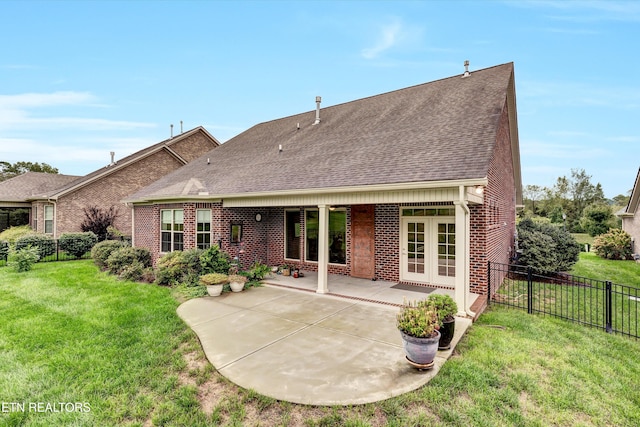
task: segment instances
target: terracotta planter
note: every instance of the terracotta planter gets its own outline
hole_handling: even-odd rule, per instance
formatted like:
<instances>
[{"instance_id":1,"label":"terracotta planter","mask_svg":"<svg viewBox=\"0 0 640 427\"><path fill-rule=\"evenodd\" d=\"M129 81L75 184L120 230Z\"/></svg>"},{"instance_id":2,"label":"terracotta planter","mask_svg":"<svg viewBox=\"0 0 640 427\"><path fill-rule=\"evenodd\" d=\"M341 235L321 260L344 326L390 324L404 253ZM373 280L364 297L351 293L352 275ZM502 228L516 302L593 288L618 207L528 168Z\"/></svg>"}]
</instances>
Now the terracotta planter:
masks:
<instances>
[{"instance_id":1,"label":"terracotta planter","mask_svg":"<svg viewBox=\"0 0 640 427\"><path fill-rule=\"evenodd\" d=\"M455 330L455 318L450 321L444 321L439 331L441 335L439 342L438 350L446 350L450 349Z\"/></svg>"},{"instance_id":2,"label":"terracotta planter","mask_svg":"<svg viewBox=\"0 0 640 427\"><path fill-rule=\"evenodd\" d=\"M222 283L217 285L207 285L207 291L210 296L218 296L222 293L223 287Z\"/></svg>"},{"instance_id":3,"label":"terracotta planter","mask_svg":"<svg viewBox=\"0 0 640 427\"><path fill-rule=\"evenodd\" d=\"M428 369L433 366L433 362L437 353L440 334L437 330L433 337L421 338L408 335L401 331L400 331L406 356L409 362L413 365L424 369Z\"/></svg>"}]
</instances>

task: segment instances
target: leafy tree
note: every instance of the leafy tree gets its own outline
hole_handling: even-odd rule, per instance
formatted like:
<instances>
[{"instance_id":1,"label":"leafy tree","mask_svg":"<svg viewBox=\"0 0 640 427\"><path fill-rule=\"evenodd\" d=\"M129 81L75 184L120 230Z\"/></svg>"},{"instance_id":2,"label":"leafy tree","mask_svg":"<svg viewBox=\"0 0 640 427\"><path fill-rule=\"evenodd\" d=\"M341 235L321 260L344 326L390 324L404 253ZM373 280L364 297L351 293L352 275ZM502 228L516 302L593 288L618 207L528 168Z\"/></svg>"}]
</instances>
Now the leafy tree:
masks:
<instances>
[{"instance_id":1,"label":"leafy tree","mask_svg":"<svg viewBox=\"0 0 640 427\"><path fill-rule=\"evenodd\" d=\"M23 161L12 164L5 161L0 161L0 182L28 172L36 172L56 174L59 173L58 169L53 167L46 163L41 163L25 162Z\"/></svg>"},{"instance_id":2,"label":"leafy tree","mask_svg":"<svg viewBox=\"0 0 640 427\"><path fill-rule=\"evenodd\" d=\"M90 206L84 209L85 218L80 226L83 232L93 232L98 237L98 241L102 241L106 239L108 235L110 227L113 227L115 221L118 216L118 211L116 207L112 206L108 209L103 209L96 206Z\"/></svg>"},{"instance_id":3,"label":"leafy tree","mask_svg":"<svg viewBox=\"0 0 640 427\"><path fill-rule=\"evenodd\" d=\"M611 228L615 228L617 224L611 206L599 203L601 204L592 204L588 206L583 210L583 214L580 220L580 224L583 230L588 233L593 237L607 232Z\"/></svg>"},{"instance_id":4,"label":"leafy tree","mask_svg":"<svg viewBox=\"0 0 640 427\"><path fill-rule=\"evenodd\" d=\"M523 190L525 209L527 209L534 215L538 214L536 207L536 202L542 200L545 194L545 188L538 185L526 185Z\"/></svg>"}]
</instances>

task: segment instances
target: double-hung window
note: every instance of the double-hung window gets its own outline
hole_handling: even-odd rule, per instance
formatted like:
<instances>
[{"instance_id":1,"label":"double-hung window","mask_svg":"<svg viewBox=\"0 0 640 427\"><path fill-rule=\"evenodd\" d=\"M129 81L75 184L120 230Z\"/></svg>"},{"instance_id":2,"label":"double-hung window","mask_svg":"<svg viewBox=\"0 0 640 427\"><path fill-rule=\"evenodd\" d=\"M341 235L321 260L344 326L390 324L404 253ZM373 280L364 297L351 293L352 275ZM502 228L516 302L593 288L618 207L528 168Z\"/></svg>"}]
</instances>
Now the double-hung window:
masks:
<instances>
[{"instance_id":1,"label":"double-hung window","mask_svg":"<svg viewBox=\"0 0 640 427\"><path fill-rule=\"evenodd\" d=\"M197 242L197 248L202 249L208 249L211 245L211 210L197 210L196 214L197 220L196 238Z\"/></svg>"},{"instance_id":2,"label":"double-hung window","mask_svg":"<svg viewBox=\"0 0 640 427\"><path fill-rule=\"evenodd\" d=\"M48 234L53 234L54 214L54 207L51 205L45 205L44 208L44 232Z\"/></svg>"},{"instance_id":3,"label":"double-hung window","mask_svg":"<svg viewBox=\"0 0 640 427\"><path fill-rule=\"evenodd\" d=\"M328 262L338 264L346 264L346 210L342 209L329 210L329 228L328 233L329 257ZM318 262L319 222L319 211L314 209L305 210L305 260Z\"/></svg>"},{"instance_id":4,"label":"double-hung window","mask_svg":"<svg viewBox=\"0 0 640 427\"><path fill-rule=\"evenodd\" d=\"M177 209L173 210L170 209L166 210L161 210L161 252L181 251L184 247L184 238L183 234L184 228L184 214L182 209Z\"/></svg>"}]
</instances>

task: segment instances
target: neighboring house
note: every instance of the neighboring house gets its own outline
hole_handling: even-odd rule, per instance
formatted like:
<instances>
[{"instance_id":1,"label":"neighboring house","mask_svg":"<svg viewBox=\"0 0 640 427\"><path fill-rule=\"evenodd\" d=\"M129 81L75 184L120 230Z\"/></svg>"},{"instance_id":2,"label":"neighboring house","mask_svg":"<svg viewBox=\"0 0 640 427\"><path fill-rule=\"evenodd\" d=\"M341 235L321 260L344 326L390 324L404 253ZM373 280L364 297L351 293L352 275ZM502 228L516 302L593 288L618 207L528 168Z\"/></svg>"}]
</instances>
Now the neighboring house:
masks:
<instances>
[{"instance_id":1,"label":"neighboring house","mask_svg":"<svg viewBox=\"0 0 640 427\"><path fill-rule=\"evenodd\" d=\"M134 207L133 245L150 248L156 260L163 253L218 243L247 268L255 259L271 265L292 264L318 273L318 293L328 292L328 273L405 282L453 289L460 311L470 313L470 293L487 294L487 261L509 263L514 251L516 205L522 204L518 133L513 62L321 109L319 96L316 110L258 124L194 161L127 198Z\"/></svg>"},{"instance_id":2,"label":"neighboring house","mask_svg":"<svg viewBox=\"0 0 640 427\"><path fill-rule=\"evenodd\" d=\"M0 182L0 233L11 226L32 225L35 229L35 215L33 221L31 220L32 214L32 203L30 199L46 192L60 188L80 178L79 176L32 172L28 172L4 181Z\"/></svg>"},{"instance_id":3,"label":"neighboring house","mask_svg":"<svg viewBox=\"0 0 640 427\"><path fill-rule=\"evenodd\" d=\"M622 229L630 235L632 239L632 249L634 254L640 254L640 249L639 245L640 239L640 211L639 207L640 201L640 169L639 169L629 201L626 208L616 213L616 215L620 217L622 221Z\"/></svg>"},{"instance_id":4,"label":"neighboring house","mask_svg":"<svg viewBox=\"0 0 640 427\"><path fill-rule=\"evenodd\" d=\"M80 225L85 219L84 209L93 205L105 211L114 205L118 214L114 226L126 234L132 229L132 209L121 202L125 197L150 184L218 146L219 142L202 127L198 127L146 148L126 157L116 161L112 152L110 164L83 177L71 177L62 175L29 173L12 179L0 184L0 207L12 203L29 210L29 224L38 231L50 234L56 238L64 233L81 231Z\"/></svg>"}]
</instances>

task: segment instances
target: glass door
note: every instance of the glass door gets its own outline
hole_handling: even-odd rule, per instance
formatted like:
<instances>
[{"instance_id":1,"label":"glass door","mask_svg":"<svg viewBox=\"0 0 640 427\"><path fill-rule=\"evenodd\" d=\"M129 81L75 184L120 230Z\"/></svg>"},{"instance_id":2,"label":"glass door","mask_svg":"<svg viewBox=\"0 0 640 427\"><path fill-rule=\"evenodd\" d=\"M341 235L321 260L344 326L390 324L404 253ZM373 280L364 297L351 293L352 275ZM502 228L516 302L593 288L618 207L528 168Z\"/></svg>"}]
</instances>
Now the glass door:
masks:
<instances>
[{"instance_id":1,"label":"glass door","mask_svg":"<svg viewBox=\"0 0 640 427\"><path fill-rule=\"evenodd\" d=\"M404 218L402 222L401 262L402 266L402 280L422 282L427 282L429 269L426 246L428 233L427 222L416 218Z\"/></svg>"}]
</instances>

